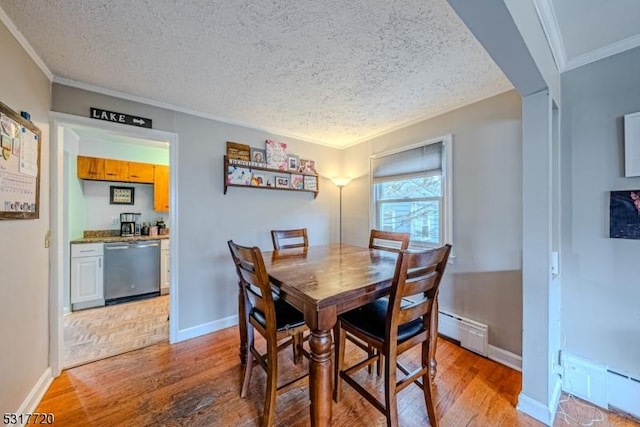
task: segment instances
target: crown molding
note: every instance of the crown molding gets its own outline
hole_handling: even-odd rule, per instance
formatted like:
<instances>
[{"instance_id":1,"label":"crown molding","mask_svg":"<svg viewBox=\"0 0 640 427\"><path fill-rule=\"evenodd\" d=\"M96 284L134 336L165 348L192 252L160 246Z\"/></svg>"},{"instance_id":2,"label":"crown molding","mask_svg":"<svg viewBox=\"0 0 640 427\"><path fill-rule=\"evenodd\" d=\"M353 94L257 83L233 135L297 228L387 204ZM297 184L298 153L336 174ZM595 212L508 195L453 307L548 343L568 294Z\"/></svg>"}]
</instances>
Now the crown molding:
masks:
<instances>
[{"instance_id":1,"label":"crown molding","mask_svg":"<svg viewBox=\"0 0 640 427\"><path fill-rule=\"evenodd\" d=\"M153 106L194 116L260 131L279 136L296 139L301 141L330 147L340 149L344 147L338 145L329 143L325 141L315 140L291 133L265 127L260 127L250 123L211 114L198 111L168 103L134 95L70 79L54 76L53 81L55 83L105 95Z\"/></svg>"},{"instance_id":2,"label":"crown molding","mask_svg":"<svg viewBox=\"0 0 640 427\"><path fill-rule=\"evenodd\" d=\"M472 99L462 104L457 105L445 110L432 114L423 116L409 121L403 122L397 125L379 132L371 134L363 138L354 141L346 145L341 146L340 148L348 148L364 142L372 140L399 130L419 123L428 120L438 117L451 112L499 95L514 90L513 86L509 87L510 88L498 90L488 95L480 96Z\"/></svg>"},{"instance_id":3,"label":"crown molding","mask_svg":"<svg viewBox=\"0 0 640 427\"><path fill-rule=\"evenodd\" d=\"M23 35L17 28L13 22L2 8L0 6L0 21L3 23L29 56L36 64L49 80L50 82L53 81L54 75L38 55Z\"/></svg>"},{"instance_id":4,"label":"crown molding","mask_svg":"<svg viewBox=\"0 0 640 427\"><path fill-rule=\"evenodd\" d=\"M567 57L558 22L551 0L534 0L533 2L539 19L548 42L557 67L561 73L567 65Z\"/></svg>"},{"instance_id":5,"label":"crown molding","mask_svg":"<svg viewBox=\"0 0 640 427\"><path fill-rule=\"evenodd\" d=\"M567 61L566 66L560 71L562 72L572 70L588 64L623 52L640 46L640 34L635 35L630 37L603 47L578 56Z\"/></svg>"}]
</instances>

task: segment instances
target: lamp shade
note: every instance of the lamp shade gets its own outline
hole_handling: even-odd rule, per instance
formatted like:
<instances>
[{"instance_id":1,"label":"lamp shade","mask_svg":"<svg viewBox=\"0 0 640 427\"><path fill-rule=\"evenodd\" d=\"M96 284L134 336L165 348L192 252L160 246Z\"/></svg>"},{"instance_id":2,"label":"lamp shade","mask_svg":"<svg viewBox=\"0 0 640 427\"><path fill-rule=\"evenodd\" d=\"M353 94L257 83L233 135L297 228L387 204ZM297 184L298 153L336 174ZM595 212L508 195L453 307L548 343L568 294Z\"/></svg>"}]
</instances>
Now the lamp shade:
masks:
<instances>
[{"instance_id":1,"label":"lamp shade","mask_svg":"<svg viewBox=\"0 0 640 427\"><path fill-rule=\"evenodd\" d=\"M351 180L351 178L343 177L333 177L335 178L331 178L331 180L334 184L335 185L339 187L343 187L347 185Z\"/></svg>"}]
</instances>

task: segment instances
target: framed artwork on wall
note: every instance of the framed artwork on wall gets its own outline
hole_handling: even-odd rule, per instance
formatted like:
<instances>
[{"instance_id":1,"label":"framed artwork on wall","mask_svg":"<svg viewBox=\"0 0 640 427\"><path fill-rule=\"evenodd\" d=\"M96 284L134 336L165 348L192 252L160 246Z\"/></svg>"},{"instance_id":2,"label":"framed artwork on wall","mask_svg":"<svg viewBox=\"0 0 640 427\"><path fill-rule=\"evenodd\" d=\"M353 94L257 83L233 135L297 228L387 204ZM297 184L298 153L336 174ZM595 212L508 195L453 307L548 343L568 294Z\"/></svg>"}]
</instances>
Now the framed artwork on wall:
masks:
<instances>
[{"instance_id":1,"label":"framed artwork on wall","mask_svg":"<svg viewBox=\"0 0 640 427\"><path fill-rule=\"evenodd\" d=\"M134 187L130 187L110 186L110 204L130 205L134 205Z\"/></svg>"}]
</instances>

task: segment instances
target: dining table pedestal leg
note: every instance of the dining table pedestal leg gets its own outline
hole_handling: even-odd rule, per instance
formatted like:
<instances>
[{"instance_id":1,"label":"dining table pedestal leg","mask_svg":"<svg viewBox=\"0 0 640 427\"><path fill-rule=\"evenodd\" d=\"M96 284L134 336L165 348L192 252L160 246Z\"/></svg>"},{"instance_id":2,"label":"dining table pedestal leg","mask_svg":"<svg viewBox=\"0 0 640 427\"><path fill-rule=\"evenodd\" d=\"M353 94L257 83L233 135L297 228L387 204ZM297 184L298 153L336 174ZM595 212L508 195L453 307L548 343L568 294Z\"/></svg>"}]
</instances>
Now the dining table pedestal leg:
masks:
<instances>
[{"instance_id":1,"label":"dining table pedestal leg","mask_svg":"<svg viewBox=\"0 0 640 427\"><path fill-rule=\"evenodd\" d=\"M332 408L332 382L333 378L332 365L332 342L330 330L312 330L309 341L310 349L310 405L311 427L329 426L331 424Z\"/></svg>"}]
</instances>

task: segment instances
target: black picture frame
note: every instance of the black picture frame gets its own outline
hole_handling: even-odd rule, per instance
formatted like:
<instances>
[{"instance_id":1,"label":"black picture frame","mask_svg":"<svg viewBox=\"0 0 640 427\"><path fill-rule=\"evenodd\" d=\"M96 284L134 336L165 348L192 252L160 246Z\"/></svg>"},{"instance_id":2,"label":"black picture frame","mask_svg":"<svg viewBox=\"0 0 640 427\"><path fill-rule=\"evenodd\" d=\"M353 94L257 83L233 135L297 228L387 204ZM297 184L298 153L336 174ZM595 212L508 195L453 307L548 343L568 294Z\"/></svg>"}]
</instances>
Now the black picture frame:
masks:
<instances>
[{"instance_id":1,"label":"black picture frame","mask_svg":"<svg viewBox=\"0 0 640 427\"><path fill-rule=\"evenodd\" d=\"M121 205L134 205L134 187L110 186L110 204Z\"/></svg>"}]
</instances>

